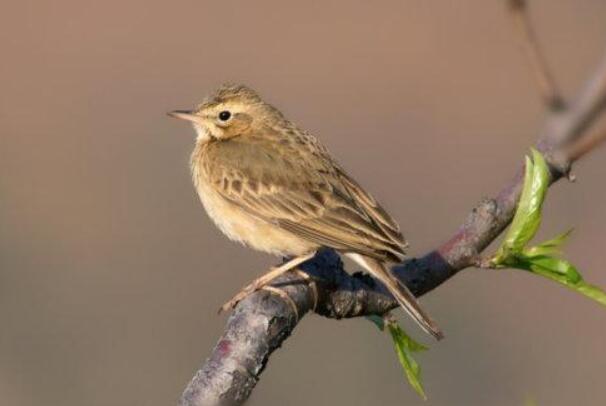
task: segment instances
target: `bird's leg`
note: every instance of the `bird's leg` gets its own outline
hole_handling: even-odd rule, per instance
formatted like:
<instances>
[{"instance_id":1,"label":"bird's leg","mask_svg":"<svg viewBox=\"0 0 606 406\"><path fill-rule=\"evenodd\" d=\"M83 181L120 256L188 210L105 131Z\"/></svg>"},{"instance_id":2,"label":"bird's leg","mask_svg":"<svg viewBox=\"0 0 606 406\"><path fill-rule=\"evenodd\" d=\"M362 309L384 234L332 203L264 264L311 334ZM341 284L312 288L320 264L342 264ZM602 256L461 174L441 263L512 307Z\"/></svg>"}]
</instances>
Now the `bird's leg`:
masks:
<instances>
[{"instance_id":1,"label":"bird's leg","mask_svg":"<svg viewBox=\"0 0 606 406\"><path fill-rule=\"evenodd\" d=\"M311 253L296 257L277 267L273 267L270 271L253 281L241 290L230 300L220 308L219 312L226 311L232 309L243 299L250 294L260 289L282 274L297 267L297 266L311 258L315 255L315 251Z\"/></svg>"}]
</instances>

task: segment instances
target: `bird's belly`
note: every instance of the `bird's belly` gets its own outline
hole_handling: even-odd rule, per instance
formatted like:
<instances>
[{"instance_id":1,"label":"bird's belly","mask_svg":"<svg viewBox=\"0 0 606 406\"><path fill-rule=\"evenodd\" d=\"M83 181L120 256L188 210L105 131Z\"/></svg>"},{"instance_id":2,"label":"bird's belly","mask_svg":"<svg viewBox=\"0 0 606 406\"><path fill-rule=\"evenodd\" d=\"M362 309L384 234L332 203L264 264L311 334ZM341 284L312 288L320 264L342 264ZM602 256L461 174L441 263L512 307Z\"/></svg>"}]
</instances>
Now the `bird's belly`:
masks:
<instances>
[{"instance_id":1,"label":"bird's belly","mask_svg":"<svg viewBox=\"0 0 606 406\"><path fill-rule=\"evenodd\" d=\"M287 256L299 256L318 249L317 245L302 239L278 227L252 215L239 207L223 198L210 188L198 183L198 193L201 201L208 215L222 232L230 239L241 243L254 249L276 255Z\"/></svg>"}]
</instances>

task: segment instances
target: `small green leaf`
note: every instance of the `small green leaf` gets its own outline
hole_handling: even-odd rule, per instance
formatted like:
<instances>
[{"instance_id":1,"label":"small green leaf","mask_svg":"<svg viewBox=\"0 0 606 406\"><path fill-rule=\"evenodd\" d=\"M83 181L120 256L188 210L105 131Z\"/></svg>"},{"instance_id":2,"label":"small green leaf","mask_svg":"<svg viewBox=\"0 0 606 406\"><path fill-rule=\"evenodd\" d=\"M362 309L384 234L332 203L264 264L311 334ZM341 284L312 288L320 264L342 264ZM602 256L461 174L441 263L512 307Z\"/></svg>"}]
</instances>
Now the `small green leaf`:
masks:
<instances>
[{"instance_id":1,"label":"small green leaf","mask_svg":"<svg viewBox=\"0 0 606 406\"><path fill-rule=\"evenodd\" d=\"M592 299L605 306L606 306L606 293L600 288L594 285L585 282L581 282L580 284L573 289L591 299Z\"/></svg>"},{"instance_id":2,"label":"small green leaf","mask_svg":"<svg viewBox=\"0 0 606 406\"><path fill-rule=\"evenodd\" d=\"M534 236L539 227L541 219L541 210L547 189L549 178L549 170L543 157L536 149L531 149L532 157L532 163L527 157L527 166L524 187L516 213L508 234L512 247L512 251L517 252L521 250Z\"/></svg>"},{"instance_id":3,"label":"small green leaf","mask_svg":"<svg viewBox=\"0 0 606 406\"><path fill-rule=\"evenodd\" d=\"M606 293L597 286L586 283L583 279L581 275L573 265L567 261L562 259L544 256L525 257L521 255L512 260L507 265L513 268L523 269L557 282L568 288L596 301L606 307Z\"/></svg>"},{"instance_id":4,"label":"small green leaf","mask_svg":"<svg viewBox=\"0 0 606 406\"><path fill-rule=\"evenodd\" d=\"M561 255L561 247L565 244L572 233L573 229L571 229L559 235L554 238L539 244L538 245L524 250L524 254L531 257L534 256L556 256Z\"/></svg>"},{"instance_id":5,"label":"small green leaf","mask_svg":"<svg viewBox=\"0 0 606 406\"><path fill-rule=\"evenodd\" d=\"M415 341L405 333L397 323L392 321L387 324L388 329L394 342L394 347L409 383L418 394L425 400L427 399L421 380L421 370L419 365L413 357L412 353L427 350L427 347Z\"/></svg>"},{"instance_id":6,"label":"small green leaf","mask_svg":"<svg viewBox=\"0 0 606 406\"><path fill-rule=\"evenodd\" d=\"M521 252L524 247L534 236L539 227L541 219L541 209L545 196L549 181L549 170L544 158L537 150L531 149L532 161L528 156L526 158L524 183L516 212L503 242L497 252L492 261L496 265L500 265L509 255Z\"/></svg>"},{"instance_id":7,"label":"small green leaf","mask_svg":"<svg viewBox=\"0 0 606 406\"><path fill-rule=\"evenodd\" d=\"M582 277L573 265L566 260L547 256L537 256L533 257L528 257L526 260L530 262L530 267L532 271L537 273L546 272L554 274L565 278L566 282L571 284L575 284L581 281Z\"/></svg>"}]
</instances>

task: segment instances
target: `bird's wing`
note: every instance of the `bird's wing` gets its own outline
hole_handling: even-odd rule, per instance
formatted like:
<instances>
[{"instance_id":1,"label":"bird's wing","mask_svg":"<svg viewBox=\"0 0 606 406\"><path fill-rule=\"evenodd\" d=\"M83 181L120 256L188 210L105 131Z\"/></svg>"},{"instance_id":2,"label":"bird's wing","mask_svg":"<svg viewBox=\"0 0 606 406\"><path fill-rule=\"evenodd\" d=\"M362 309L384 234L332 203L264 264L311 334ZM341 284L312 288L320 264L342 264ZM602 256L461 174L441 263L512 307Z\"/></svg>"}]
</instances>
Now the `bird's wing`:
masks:
<instances>
[{"instance_id":1,"label":"bird's wing","mask_svg":"<svg viewBox=\"0 0 606 406\"><path fill-rule=\"evenodd\" d=\"M399 244L402 248L406 248L407 244L398 224L394 220L369 193L364 190L356 181L339 168L338 173L340 180L357 206L367 214L372 220L394 243Z\"/></svg>"},{"instance_id":2,"label":"bird's wing","mask_svg":"<svg viewBox=\"0 0 606 406\"><path fill-rule=\"evenodd\" d=\"M381 260L399 261L403 257L405 243L397 225L372 197L332 162L321 155L311 156L296 148L264 142L230 140L209 145L203 160L205 173L220 195L253 215L278 226L308 241L346 252L355 252Z\"/></svg>"}]
</instances>

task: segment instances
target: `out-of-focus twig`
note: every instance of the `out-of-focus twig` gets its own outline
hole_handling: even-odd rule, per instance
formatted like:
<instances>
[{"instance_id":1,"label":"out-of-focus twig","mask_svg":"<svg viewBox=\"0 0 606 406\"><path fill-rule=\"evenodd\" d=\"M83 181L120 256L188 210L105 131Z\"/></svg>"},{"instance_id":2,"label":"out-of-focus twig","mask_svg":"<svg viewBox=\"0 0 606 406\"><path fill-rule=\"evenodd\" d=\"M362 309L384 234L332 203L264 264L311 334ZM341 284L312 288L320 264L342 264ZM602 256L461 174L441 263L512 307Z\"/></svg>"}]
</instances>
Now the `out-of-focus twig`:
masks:
<instances>
[{"instance_id":1,"label":"out-of-focus twig","mask_svg":"<svg viewBox=\"0 0 606 406\"><path fill-rule=\"evenodd\" d=\"M555 150L572 143L588 134L588 130L593 126L606 107L606 73L606 51L602 56L595 71L573 100L567 107L565 111L558 112L557 114L552 114L541 131L538 143L544 150Z\"/></svg>"},{"instance_id":2,"label":"out-of-focus twig","mask_svg":"<svg viewBox=\"0 0 606 406\"><path fill-rule=\"evenodd\" d=\"M601 127L590 132L590 133L563 149L565 155L567 159L573 162L579 159L589 152L597 147L605 141L606 141L606 126L601 126Z\"/></svg>"},{"instance_id":3,"label":"out-of-focus twig","mask_svg":"<svg viewBox=\"0 0 606 406\"><path fill-rule=\"evenodd\" d=\"M530 65L542 98L546 106L553 111L563 110L565 106L565 102L558 88L544 56L539 46L537 38L530 19L526 0L508 0L507 2L514 25L519 37L521 45Z\"/></svg>"}]
</instances>

